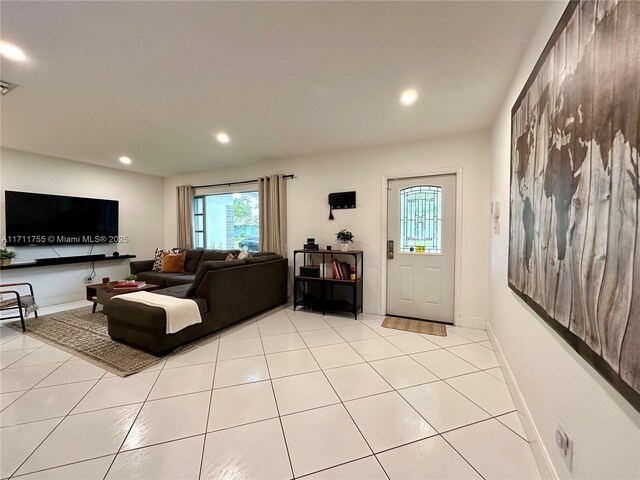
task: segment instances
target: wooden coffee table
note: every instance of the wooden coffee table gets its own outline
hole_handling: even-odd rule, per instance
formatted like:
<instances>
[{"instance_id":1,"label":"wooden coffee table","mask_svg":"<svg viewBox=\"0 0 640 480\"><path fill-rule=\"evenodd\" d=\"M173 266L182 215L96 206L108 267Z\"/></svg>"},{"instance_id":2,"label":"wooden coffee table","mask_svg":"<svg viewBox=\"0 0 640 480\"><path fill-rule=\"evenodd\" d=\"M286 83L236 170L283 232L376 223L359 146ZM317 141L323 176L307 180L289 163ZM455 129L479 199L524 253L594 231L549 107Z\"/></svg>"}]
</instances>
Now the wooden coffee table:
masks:
<instances>
[{"instance_id":1,"label":"wooden coffee table","mask_svg":"<svg viewBox=\"0 0 640 480\"><path fill-rule=\"evenodd\" d=\"M93 302L92 313L95 313L97 305L98 304L104 305L108 300L115 296L123 294L132 293L138 291L152 291L161 288L159 285L151 284L147 284L143 287L139 288L115 288L115 284L119 282L113 282L109 283L93 284L86 286L86 300Z\"/></svg>"}]
</instances>

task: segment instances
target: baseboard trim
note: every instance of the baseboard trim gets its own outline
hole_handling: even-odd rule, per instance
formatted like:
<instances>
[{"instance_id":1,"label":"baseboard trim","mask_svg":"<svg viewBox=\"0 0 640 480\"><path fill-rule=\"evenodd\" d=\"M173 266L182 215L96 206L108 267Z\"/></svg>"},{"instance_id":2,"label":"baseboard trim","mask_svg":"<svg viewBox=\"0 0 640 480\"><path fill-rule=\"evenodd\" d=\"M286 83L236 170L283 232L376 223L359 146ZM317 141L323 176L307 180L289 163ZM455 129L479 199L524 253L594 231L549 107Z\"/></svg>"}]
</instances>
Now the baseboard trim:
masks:
<instances>
[{"instance_id":1,"label":"baseboard trim","mask_svg":"<svg viewBox=\"0 0 640 480\"><path fill-rule=\"evenodd\" d=\"M490 321L486 321L486 327L487 333L494 347L498 361L503 371L507 385L513 398L515 404L524 429L531 446L534 457L542 478L556 480L560 478L551 461L548 453L542 441L541 435L533 421L530 411L514 376L492 328Z\"/></svg>"},{"instance_id":2,"label":"baseboard trim","mask_svg":"<svg viewBox=\"0 0 640 480\"><path fill-rule=\"evenodd\" d=\"M487 320L482 317L476 317L472 316L460 315L458 318L458 323L455 324L455 326L470 328L479 329L485 330L487 326Z\"/></svg>"},{"instance_id":3,"label":"baseboard trim","mask_svg":"<svg viewBox=\"0 0 640 480\"><path fill-rule=\"evenodd\" d=\"M384 315L381 311L379 305L375 304L370 304L366 303L363 305L363 309L362 313L367 313L375 315Z\"/></svg>"},{"instance_id":4,"label":"baseboard trim","mask_svg":"<svg viewBox=\"0 0 640 480\"><path fill-rule=\"evenodd\" d=\"M37 304L41 307L45 307L57 305L76 301L85 300L85 296L83 292L69 292L61 294L55 295L43 296L39 296L37 291L34 286L36 300Z\"/></svg>"}]
</instances>

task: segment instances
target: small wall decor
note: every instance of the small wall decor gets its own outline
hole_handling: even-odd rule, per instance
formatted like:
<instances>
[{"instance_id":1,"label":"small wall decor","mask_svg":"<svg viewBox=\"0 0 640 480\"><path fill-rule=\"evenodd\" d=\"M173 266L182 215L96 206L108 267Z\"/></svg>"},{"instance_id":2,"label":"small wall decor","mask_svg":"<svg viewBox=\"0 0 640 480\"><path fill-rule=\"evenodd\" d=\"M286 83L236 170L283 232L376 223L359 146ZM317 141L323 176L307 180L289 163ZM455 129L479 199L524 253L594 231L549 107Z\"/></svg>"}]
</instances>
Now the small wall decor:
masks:
<instances>
[{"instance_id":1,"label":"small wall decor","mask_svg":"<svg viewBox=\"0 0 640 480\"><path fill-rule=\"evenodd\" d=\"M640 1L591 1L581 0L570 2L512 110L509 258L508 285L640 412L640 186L639 182L640 120Z\"/></svg>"},{"instance_id":2,"label":"small wall decor","mask_svg":"<svg viewBox=\"0 0 640 480\"><path fill-rule=\"evenodd\" d=\"M348 192L343 192L333 193L329 194L328 198L329 204L332 209L349 209L356 208L356 191L350 191Z\"/></svg>"},{"instance_id":3,"label":"small wall decor","mask_svg":"<svg viewBox=\"0 0 640 480\"><path fill-rule=\"evenodd\" d=\"M330 208L330 214L329 219L332 220L334 219L332 211L335 209L351 209L356 208L356 191L350 191L348 192L344 192L332 193L328 195L328 201Z\"/></svg>"}]
</instances>

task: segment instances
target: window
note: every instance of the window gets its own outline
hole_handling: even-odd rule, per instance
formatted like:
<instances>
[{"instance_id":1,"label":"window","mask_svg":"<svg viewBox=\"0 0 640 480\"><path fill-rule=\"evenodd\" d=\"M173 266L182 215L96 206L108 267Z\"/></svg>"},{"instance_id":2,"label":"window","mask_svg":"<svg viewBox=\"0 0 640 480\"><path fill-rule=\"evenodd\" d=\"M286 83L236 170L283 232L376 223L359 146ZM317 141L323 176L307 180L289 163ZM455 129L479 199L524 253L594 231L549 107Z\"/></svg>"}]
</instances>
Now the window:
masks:
<instances>
[{"instance_id":1,"label":"window","mask_svg":"<svg viewBox=\"0 0 640 480\"><path fill-rule=\"evenodd\" d=\"M204 243L204 197L195 197L193 202L194 214L194 241L196 248L201 247Z\"/></svg>"},{"instance_id":2,"label":"window","mask_svg":"<svg viewBox=\"0 0 640 480\"><path fill-rule=\"evenodd\" d=\"M401 252L412 253L441 253L442 201L442 188L435 186L419 186L403 189L400 193L400 224Z\"/></svg>"},{"instance_id":3,"label":"window","mask_svg":"<svg viewBox=\"0 0 640 480\"><path fill-rule=\"evenodd\" d=\"M197 196L194 199L194 240L196 248L217 249L245 249L249 251L259 251L259 204L257 191L243 192L226 193Z\"/></svg>"}]
</instances>

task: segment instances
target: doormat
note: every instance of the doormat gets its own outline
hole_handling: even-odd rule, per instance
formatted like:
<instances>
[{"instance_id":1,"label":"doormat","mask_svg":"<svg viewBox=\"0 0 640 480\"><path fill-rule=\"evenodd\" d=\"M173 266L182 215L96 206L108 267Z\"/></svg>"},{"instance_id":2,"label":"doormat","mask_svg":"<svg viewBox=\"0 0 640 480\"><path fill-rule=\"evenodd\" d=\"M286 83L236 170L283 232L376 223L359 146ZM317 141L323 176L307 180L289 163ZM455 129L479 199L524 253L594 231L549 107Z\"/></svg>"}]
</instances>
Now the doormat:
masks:
<instances>
[{"instance_id":1,"label":"doormat","mask_svg":"<svg viewBox=\"0 0 640 480\"><path fill-rule=\"evenodd\" d=\"M108 334L106 316L99 311L95 313L90 312L92 307L82 307L25 320L28 335L81 358L120 377L125 377L139 372L171 357L185 352L207 342L210 338L206 337L179 348L170 354L160 357L121 343L113 341ZM19 321L6 323L6 325L18 331L23 332Z\"/></svg>"},{"instance_id":2,"label":"doormat","mask_svg":"<svg viewBox=\"0 0 640 480\"><path fill-rule=\"evenodd\" d=\"M407 331L424 334L427 334L441 336L446 336L446 326L443 324L426 321L387 316L384 320L382 324L383 327Z\"/></svg>"}]
</instances>

